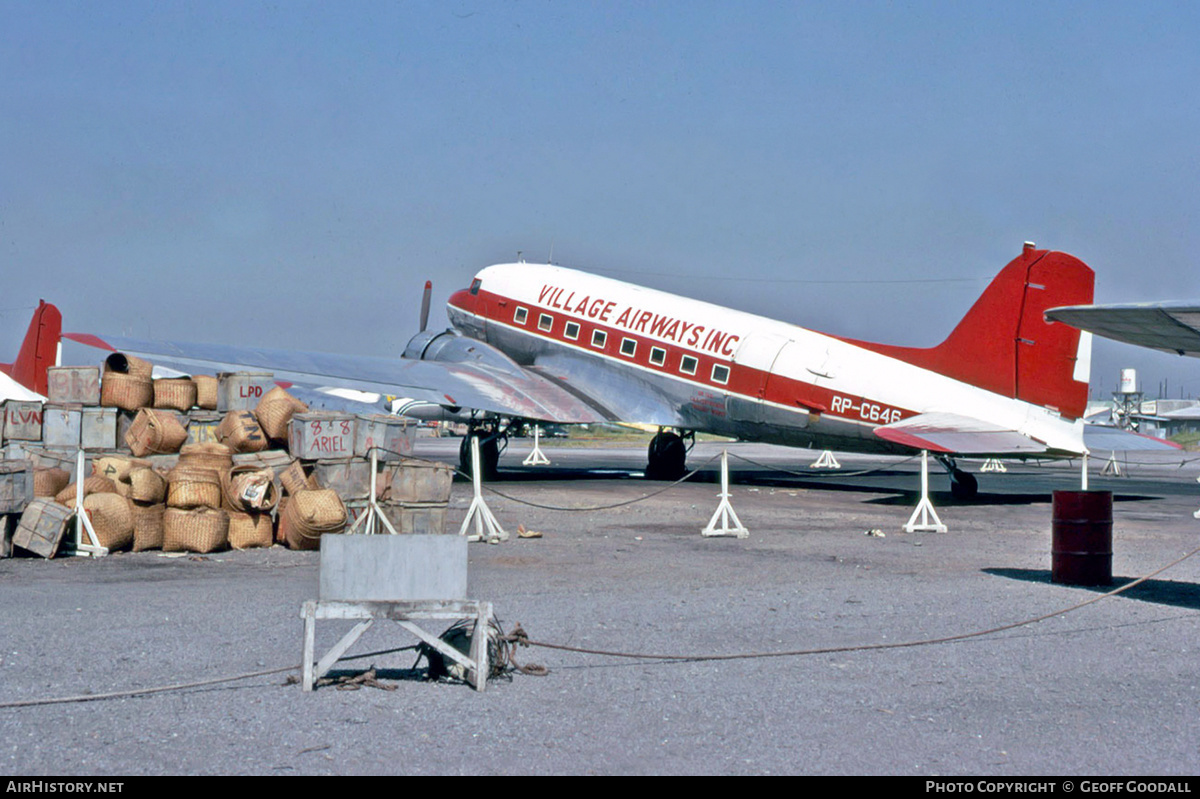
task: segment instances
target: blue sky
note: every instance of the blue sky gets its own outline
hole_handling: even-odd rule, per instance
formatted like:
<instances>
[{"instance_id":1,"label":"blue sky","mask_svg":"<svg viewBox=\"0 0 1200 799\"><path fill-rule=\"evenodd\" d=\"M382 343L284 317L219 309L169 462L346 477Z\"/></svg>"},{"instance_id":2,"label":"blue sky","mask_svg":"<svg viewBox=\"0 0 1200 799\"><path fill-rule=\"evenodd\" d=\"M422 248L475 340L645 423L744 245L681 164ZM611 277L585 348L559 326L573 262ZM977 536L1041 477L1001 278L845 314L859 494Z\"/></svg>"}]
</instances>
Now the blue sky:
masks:
<instances>
[{"instance_id":1,"label":"blue sky","mask_svg":"<svg viewBox=\"0 0 1200 799\"><path fill-rule=\"evenodd\" d=\"M1200 298L1196 277L1200 59L1200 6L1192 3L347 2L0 2L0 252L5 280L0 335L14 347L39 296L58 303L71 330L383 354L398 353L415 328L421 284L432 278L438 303L486 264L524 257L588 269L840 334L902 344L936 344L1026 239L1079 256L1096 270L1099 302ZM1107 394L1123 366L1138 366L1147 390L1200 393L1200 362L1098 342L1092 385Z\"/></svg>"}]
</instances>

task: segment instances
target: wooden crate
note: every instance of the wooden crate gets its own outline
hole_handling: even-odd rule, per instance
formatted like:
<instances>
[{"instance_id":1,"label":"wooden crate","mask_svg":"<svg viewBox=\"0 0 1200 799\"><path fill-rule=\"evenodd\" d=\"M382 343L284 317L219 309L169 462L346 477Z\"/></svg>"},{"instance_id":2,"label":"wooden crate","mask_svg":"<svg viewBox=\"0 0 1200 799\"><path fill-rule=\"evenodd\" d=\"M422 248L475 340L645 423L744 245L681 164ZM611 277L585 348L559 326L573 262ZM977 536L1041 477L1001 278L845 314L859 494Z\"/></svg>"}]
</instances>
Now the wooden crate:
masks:
<instances>
[{"instance_id":1,"label":"wooden crate","mask_svg":"<svg viewBox=\"0 0 1200 799\"><path fill-rule=\"evenodd\" d=\"M64 366L62 367L48 367L47 372L47 398L49 403L62 404L100 405L100 367Z\"/></svg>"},{"instance_id":2,"label":"wooden crate","mask_svg":"<svg viewBox=\"0 0 1200 799\"><path fill-rule=\"evenodd\" d=\"M370 462L357 458L317 460L313 473L322 488L335 490L343 501L367 499L370 494Z\"/></svg>"},{"instance_id":3,"label":"wooden crate","mask_svg":"<svg viewBox=\"0 0 1200 799\"><path fill-rule=\"evenodd\" d=\"M55 557L66 533L69 519L73 516L73 510L47 499L36 499L31 501L22 516L13 537L13 544L47 558Z\"/></svg>"},{"instance_id":4,"label":"wooden crate","mask_svg":"<svg viewBox=\"0 0 1200 799\"><path fill-rule=\"evenodd\" d=\"M42 422L42 443L48 447L79 449L81 439L82 421L82 407L78 405L70 405L46 403L43 407Z\"/></svg>"},{"instance_id":5,"label":"wooden crate","mask_svg":"<svg viewBox=\"0 0 1200 799\"><path fill-rule=\"evenodd\" d=\"M218 382L217 410L223 413L233 410L255 410L262 397L275 386L274 375L270 372L261 372L242 371L217 374Z\"/></svg>"},{"instance_id":6,"label":"wooden crate","mask_svg":"<svg viewBox=\"0 0 1200 799\"><path fill-rule=\"evenodd\" d=\"M193 410L188 415L187 429L188 433L187 444L206 443L220 443L215 433L223 418L223 414L215 411Z\"/></svg>"},{"instance_id":7,"label":"wooden crate","mask_svg":"<svg viewBox=\"0 0 1200 799\"><path fill-rule=\"evenodd\" d=\"M20 518L20 514L6 514L0 516L0 558L7 558L12 556L13 540L13 536Z\"/></svg>"},{"instance_id":8,"label":"wooden crate","mask_svg":"<svg viewBox=\"0 0 1200 799\"><path fill-rule=\"evenodd\" d=\"M22 513L33 499L33 469L30 461L24 460L0 461L0 514Z\"/></svg>"},{"instance_id":9,"label":"wooden crate","mask_svg":"<svg viewBox=\"0 0 1200 799\"><path fill-rule=\"evenodd\" d=\"M83 407L81 414L81 435L80 446L85 450L112 450L117 448L118 409L109 407Z\"/></svg>"},{"instance_id":10,"label":"wooden crate","mask_svg":"<svg viewBox=\"0 0 1200 799\"><path fill-rule=\"evenodd\" d=\"M292 456L304 460L333 459L353 456L354 451L356 419L354 415L324 411L296 413L289 424L289 450Z\"/></svg>"},{"instance_id":11,"label":"wooden crate","mask_svg":"<svg viewBox=\"0 0 1200 799\"><path fill-rule=\"evenodd\" d=\"M410 420L400 417L383 414L361 414L357 416L354 453L356 457L369 458L371 449L376 448L378 461L398 461L403 457L412 453L416 425Z\"/></svg>"},{"instance_id":12,"label":"wooden crate","mask_svg":"<svg viewBox=\"0 0 1200 799\"><path fill-rule=\"evenodd\" d=\"M6 400L4 404L4 436L6 441L16 440L21 441L40 441L42 436L42 401Z\"/></svg>"},{"instance_id":13,"label":"wooden crate","mask_svg":"<svg viewBox=\"0 0 1200 799\"><path fill-rule=\"evenodd\" d=\"M449 500L454 474L453 468L447 464L411 459L406 459L397 464L387 464L381 468L377 481L377 491L380 497L390 502L407 503L422 503L445 502Z\"/></svg>"}]
</instances>

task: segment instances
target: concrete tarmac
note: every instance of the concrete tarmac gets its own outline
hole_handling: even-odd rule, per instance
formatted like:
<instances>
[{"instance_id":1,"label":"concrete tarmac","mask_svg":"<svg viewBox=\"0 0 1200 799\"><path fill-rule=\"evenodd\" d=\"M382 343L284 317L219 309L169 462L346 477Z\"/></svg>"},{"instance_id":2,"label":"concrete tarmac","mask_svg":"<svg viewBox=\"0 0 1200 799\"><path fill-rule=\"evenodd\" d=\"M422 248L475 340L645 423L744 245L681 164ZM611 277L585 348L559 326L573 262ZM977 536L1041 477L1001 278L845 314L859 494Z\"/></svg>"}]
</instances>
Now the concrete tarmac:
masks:
<instances>
[{"instance_id":1,"label":"concrete tarmac","mask_svg":"<svg viewBox=\"0 0 1200 799\"><path fill-rule=\"evenodd\" d=\"M1185 775L1195 773L1200 745L1200 558L1192 558L1128 592L1048 620L954 643L722 661L640 660L532 648L519 650L519 660L546 665L551 674L494 681L482 695L463 685L426 682L412 652L368 654L415 643L399 626L377 623L338 668L347 675L374 665L392 690L323 688L306 695L282 673L215 686L130 698L0 709L0 764L8 775L345 774L618 774ZM487 500L512 540L470 546L470 596L493 602L506 630L519 621L534 640L602 650L677 655L760 653L917 642L1000 627L1068 608L1104 591L1050 583L1050 490L1078 488L1078 464L1010 465L1008 474L980 474L980 498L971 504L952 501L941 468L930 468L934 499L948 534L905 534L900 529L917 501L918 461L841 455L842 473L818 477L807 469L818 453L744 444L731 444L732 502L751 537L706 539L699 534L718 504L715 462L696 478L645 500L601 511L589 508L636 499L664 486L638 478L646 449L547 448L553 466L536 472L519 465L532 442L515 441L501 461L503 477ZM183 683L299 664L302 640L299 604L316 596L318 555L275 549L172 558L151 551L92 559L0 560L0 703ZM1198 463L1181 455L1130 457L1128 478L1100 478L1093 460L1091 486L1115 491L1113 572L1119 586L1200 547ZM456 531L471 497L469 483L455 484L449 522ZM457 441L423 440L419 452L452 461ZM328 648L350 625L328 622L318 626L318 649ZM707 462L723 445L704 443L690 455L692 466ZM545 534L541 539L517 540L518 523Z\"/></svg>"}]
</instances>

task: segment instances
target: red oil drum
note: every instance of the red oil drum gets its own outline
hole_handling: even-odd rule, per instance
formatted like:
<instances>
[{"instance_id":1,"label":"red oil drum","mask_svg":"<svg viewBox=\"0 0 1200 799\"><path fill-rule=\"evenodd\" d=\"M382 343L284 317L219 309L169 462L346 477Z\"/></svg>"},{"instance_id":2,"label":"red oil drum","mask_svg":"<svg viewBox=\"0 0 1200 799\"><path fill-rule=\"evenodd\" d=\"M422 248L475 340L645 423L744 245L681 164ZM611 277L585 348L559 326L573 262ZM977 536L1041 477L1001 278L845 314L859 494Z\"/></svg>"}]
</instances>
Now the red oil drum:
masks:
<instances>
[{"instance_id":1,"label":"red oil drum","mask_svg":"<svg viewBox=\"0 0 1200 799\"><path fill-rule=\"evenodd\" d=\"M1054 491L1052 506L1052 583L1085 586L1112 584L1112 491Z\"/></svg>"}]
</instances>

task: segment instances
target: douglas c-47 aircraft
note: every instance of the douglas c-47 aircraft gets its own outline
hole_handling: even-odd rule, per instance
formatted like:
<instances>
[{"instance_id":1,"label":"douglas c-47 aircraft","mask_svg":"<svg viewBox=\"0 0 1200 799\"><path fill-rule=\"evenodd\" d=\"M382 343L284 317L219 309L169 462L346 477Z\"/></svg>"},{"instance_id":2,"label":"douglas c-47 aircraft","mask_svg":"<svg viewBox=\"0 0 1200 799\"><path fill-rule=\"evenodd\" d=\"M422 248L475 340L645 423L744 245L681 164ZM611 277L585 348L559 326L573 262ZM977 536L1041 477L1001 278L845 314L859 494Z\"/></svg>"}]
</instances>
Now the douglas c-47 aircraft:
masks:
<instances>
[{"instance_id":1,"label":"douglas c-47 aircraft","mask_svg":"<svg viewBox=\"0 0 1200 799\"><path fill-rule=\"evenodd\" d=\"M851 451L903 454L927 449L948 469L954 494L966 498L976 493L975 477L957 468L955 457L1070 457L1085 452L1083 416L1089 379L1090 335L1042 317L1047 308L1092 302L1093 271L1073 256L1026 246L1000 273L941 345L922 349L853 340L559 266L515 263L487 267L447 302L452 329L427 332L428 283L420 328L400 359L137 340L121 337L66 334L70 339L101 348L130 353L185 372L270 369L280 381L306 386L347 388L410 397L408 415L464 420L481 439L485 471L494 470L506 424L518 421L563 423L630 422L660 427L650 444L647 476L672 480L684 474L688 441L698 430L753 441Z\"/></svg>"}]
</instances>

